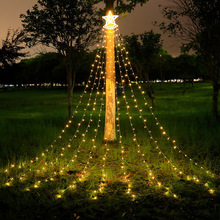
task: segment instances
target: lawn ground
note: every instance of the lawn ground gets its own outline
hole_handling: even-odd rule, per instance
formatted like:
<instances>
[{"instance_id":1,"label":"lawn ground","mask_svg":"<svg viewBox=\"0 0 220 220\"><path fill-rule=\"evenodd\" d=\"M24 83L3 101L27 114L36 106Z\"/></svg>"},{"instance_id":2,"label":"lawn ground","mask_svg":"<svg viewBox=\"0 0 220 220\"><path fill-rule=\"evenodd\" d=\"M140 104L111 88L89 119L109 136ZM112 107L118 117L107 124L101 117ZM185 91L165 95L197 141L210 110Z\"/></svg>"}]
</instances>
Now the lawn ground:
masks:
<instances>
[{"instance_id":1,"label":"lawn ground","mask_svg":"<svg viewBox=\"0 0 220 220\"><path fill-rule=\"evenodd\" d=\"M0 173L0 219L219 219L219 176L220 160L219 155L220 135L220 124L211 115L211 100L212 88L209 83L200 83L188 88L184 94L182 84L164 84L161 90L160 85L155 85L156 106L153 112L160 124L155 119L138 92L137 88L133 88L138 102L138 109L135 105L130 89L126 88L126 102L120 93L118 97L120 104L117 109L117 116L119 124L117 133L118 141L113 143L103 143L104 117L104 108L101 108L102 99L101 92L97 97L94 107L95 93L91 96L91 102L88 106L89 92L80 99L83 89L77 87L74 93L74 107L81 100L80 104L71 122L68 123L66 89L42 89L37 88L17 89L11 89L7 91L0 91ZM140 118L139 109L144 118ZM130 106L128 112L126 103ZM142 122L146 119L146 125Z\"/></svg>"}]
</instances>

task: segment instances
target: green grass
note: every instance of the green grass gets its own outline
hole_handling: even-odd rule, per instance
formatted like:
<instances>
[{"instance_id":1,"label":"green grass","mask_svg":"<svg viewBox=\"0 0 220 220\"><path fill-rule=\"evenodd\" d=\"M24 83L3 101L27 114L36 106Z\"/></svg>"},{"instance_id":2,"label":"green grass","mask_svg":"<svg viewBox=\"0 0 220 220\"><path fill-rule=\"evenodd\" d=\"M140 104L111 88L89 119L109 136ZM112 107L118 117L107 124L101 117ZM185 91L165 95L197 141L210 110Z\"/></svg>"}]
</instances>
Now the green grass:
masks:
<instances>
[{"instance_id":1,"label":"green grass","mask_svg":"<svg viewBox=\"0 0 220 220\"><path fill-rule=\"evenodd\" d=\"M177 84L164 84L162 90L159 85L155 85L156 106L154 112L166 132L171 138L176 140L176 144L184 153L179 153L161 132L154 118L144 103L141 95L135 86L134 91L140 108L150 130L160 149L156 149L155 145L149 137L138 111L134 106L129 87L125 89L127 101L130 106L129 110L135 130L137 140L140 145L141 154L137 153L138 148L132 133L123 97L119 94L120 106L120 125L124 150L124 169L135 199L126 193L128 185L124 178L122 167L121 146L119 141L107 144L108 152L103 141L104 119L104 111L102 111L100 125L95 143L96 148L92 148L97 126L101 101L101 95L98 96L96 110L91 117L92 104L87 109L84 120L78 130L77 135L71 143L71 147L67 147L81 119L90 93L86 93L71 123L64 133L60 133L68 121L66 91L62 89L12 89L6 92L0 91L0 186L0 219L161 219L219 219L219 174L220 160L219 156L220 132L220 123L213 118L211 111L211 99L212 89L209 83L201 83L187 89L183 96L182 94L183 88ZM74 106L78 104L82 90L78 89L74 93ZM183 155L186 153L194 161L199 163L198 167ZM170 164L171 163L185 174L184 175L174 170ZM103 192L95 194L99 187L103 183ZM87 129L88 120L90 116L93 120ZM85 178L81 180L84 169L86 171ZM82 138L87 128L84 143ZM170 163L164 158L163 154L169 158ZM102 177L102 169L106 176ZM156 177L156 181L152 179L152 175ZM158 186L159 181L163 186ZM71 184L74 188L68 188ZM106 154L105 163L103 158ZM95 95L90 99L94 100ZM205 169L200 169L201 165ZM214 193L210 193L210 188ZM93 156L90 160L89 155ZM77 153L77 157L73 156Z\"/></svg>"}]
</instances>

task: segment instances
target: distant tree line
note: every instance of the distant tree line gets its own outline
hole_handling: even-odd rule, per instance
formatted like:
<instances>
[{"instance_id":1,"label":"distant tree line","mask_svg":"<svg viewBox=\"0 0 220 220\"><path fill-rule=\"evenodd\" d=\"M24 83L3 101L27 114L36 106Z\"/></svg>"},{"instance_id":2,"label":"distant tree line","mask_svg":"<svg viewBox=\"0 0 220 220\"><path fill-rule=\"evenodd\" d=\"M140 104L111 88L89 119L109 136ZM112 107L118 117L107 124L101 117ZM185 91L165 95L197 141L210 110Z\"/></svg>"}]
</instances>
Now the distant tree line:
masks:
<instances>
[{"instance_id":1,"label":"distant tree line","mask_svg":"<svg viewBox=\"0 0 220 220\"><path fill-rule=\"evenodd\" d=\"M23 84L28 84L41 85L46 83L51 85L59 83L60 84L67 85L67 75L63 56L61 54L53 52L48 53L40 54L33 58L25 59L22 60L18 63L14 63L5 67L0 67L0 84L5 85L11 85L9 84L21 86ZM88 79L90 73L90 69L91 64L94 60L95 56L94 52L88 52L84 51L83 56L79 65L77 69L76 84L84 82Z\"/></svg>"},{"instance_id":2,"label":"distant tree line","mask_svg":"<svg viewBox=\"0 0 220 220\"><path fill-rule=\"evenodd\" d=\"M14 63L5 67L0 67L0 84L11 84L15 85L30 84L40 85L46 83L52 85L55 83L63 84L67 85L67 75L63 57L61 54L53 52L48 52L50 53L40 54L33 58L25 59L22 60L18 63ZM154 56L145 66L146 70L141 72L138 68L134 68L135 72L139 77L141 81L146 81L146 71L150 81L157 80L181 79L189 81L195 78L201 77L208 79L209 75L207 74L206 67L200 60L198 56L194 55L183 54L175 58L170 55L164 50L160 49ZM84 51L80 64L78 65L75 84L87 81L90 73L91 65L95 58L95 51L89 52ZM140 59L133 54L129 56L132 61ZM144 54L142 59L144 60L145 55ZM138 65L134 63L134 67ZM146 57L150 56L146 54Z\"/></svg>"},{"instance_id":3,"label":"distant tree line","mask_svg":"<svg viewBox=\"0 0 220 220\"><path fill-rule=\"evenodd\" d=\"M219 116L218 109L218 103L220 84L220 1L216 0L171 0L170 6L164 7L163 10L163 14L167 21L160 24L162 30L167 31L173 35L179 37L183 43L182 48L183 51L188 51L192 50L202 57L207 66L210 77L212 81L213 88L212 101L212 111L216 118L220 117Z\"/></svg>"}]
</instances>

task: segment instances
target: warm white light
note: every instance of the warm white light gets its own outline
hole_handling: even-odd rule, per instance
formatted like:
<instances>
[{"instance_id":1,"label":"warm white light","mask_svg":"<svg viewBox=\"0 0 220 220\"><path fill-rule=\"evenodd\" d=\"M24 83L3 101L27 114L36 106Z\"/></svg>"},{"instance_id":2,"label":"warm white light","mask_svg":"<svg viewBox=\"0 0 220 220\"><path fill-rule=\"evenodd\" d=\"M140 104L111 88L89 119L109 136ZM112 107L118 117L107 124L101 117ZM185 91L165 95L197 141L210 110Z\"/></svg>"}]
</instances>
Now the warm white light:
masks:
<instances>
[{"instance_id":1,"label":"warm white light","mask_svg":"<svg viewBox=\"0 0 220 220\"><path fill-rule=\"evenodd\" d=\"M106 20L106 24L104 26L105 29L113 29L117 27L118 25L115 23L115 19L119 16L117 15L113 15L111 11L110 10L107 16L103 16L102 18Z\"/></svg>"}]
</instances>

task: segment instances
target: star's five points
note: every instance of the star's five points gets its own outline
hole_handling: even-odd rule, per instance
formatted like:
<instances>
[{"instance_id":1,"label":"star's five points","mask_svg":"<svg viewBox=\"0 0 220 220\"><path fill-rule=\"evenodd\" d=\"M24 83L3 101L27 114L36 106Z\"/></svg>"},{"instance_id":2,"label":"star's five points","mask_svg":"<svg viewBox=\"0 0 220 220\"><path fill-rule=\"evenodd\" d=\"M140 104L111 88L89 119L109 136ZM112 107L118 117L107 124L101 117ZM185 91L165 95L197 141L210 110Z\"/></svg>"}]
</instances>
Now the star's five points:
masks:
<instances>
[{"instance_id":1,"label":"star's five points","mask_svg":"<svg viewBox=\"0 0 220 220\"><path fill-rule=\"evenodd\" d=\"M111 11L110 10L107 16L103 16L103 19L107 20L106 21L106 25L105 23L104 28L109 29L113 29L117 27L118 26L115 22L115 19L119 16L117 15L113 15Z\"/></svg>"}]
</instances>

